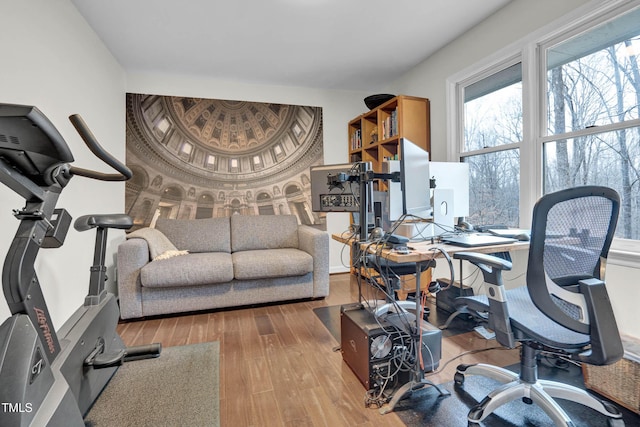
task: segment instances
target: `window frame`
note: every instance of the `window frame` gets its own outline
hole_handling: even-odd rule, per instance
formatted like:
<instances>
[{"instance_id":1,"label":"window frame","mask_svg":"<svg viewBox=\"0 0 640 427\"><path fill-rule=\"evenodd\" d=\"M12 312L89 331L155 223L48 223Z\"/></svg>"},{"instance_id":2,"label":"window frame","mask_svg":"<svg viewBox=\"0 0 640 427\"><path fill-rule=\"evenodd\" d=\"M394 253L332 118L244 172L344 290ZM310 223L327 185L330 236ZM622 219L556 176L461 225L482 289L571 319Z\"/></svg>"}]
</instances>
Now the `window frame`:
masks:
<instances>
[{"instance_id":1,"label":"window frame","mask_svg":"<svg viewBox=\"0 0 640 427\"><path fill-rule=\"evenodd\" d=\"M543 193L543 147L545 143L559 139L557 135L547 135L547 71L546 50L551 47L640 6L640 0L613 0L606 3L594 1L551 23L448 78L446 83L447 121L447 161L460 162L462 157L514 148L520 149L520 225L524 227L531 223L533 206ZM522 80L523 142L479 150L464 152L464 88L469 85L494 74L518 61L522 62ZM635 263L640 262L640 240L615 238L610 251L622 256L627 264L632 257ZM598 126L598 133L629 127L635 122L640 126L640 119L627 122ZM563 134L567 138L594 133L592 128Z\"/></svg>"}]
</instances>

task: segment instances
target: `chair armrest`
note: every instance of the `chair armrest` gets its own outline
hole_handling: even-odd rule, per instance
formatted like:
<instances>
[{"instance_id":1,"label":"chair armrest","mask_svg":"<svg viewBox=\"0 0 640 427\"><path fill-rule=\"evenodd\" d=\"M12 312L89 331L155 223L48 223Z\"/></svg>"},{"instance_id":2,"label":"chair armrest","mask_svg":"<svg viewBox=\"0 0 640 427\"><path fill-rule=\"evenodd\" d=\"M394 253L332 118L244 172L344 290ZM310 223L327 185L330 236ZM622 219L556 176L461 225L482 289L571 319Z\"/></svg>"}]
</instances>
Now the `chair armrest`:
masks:
<instances>
[{"instance_id":1,"label":"chair armrest","mask_svg":"<svg viewBox=\"0 0 640 427\"><path fill-rule=\"evenodd\" d=\"M484 281L488 283L494 284L499 286L503 286L501 271L506 270L511 270L512 264L510 261L491 255L472 252L458 252L453 255L454 259L459 259L468 261L477 266L482 272L484 277Z\"/></svg>"},{"instance_id":2,"label":"chair armrest","mask_svg":"<svg viewBox=\"0 0 640 427\"><path fill-rule=\"evenodd\" d=\"M487 284L487 296L489 304L489 326L496 334L496 340L502 345L509 348L514 348L516 341L511 327L507 299L507 295L503 284L502 275L503 270L511 270L513 264L509 261L492 255L472 252L458 252L453 255L454 259L458 259L468 261L477 266L483 274L484 280Z\"/></svg>"},{"instance_id":3,"label":"chair armrest","mask_svg":"<svg viewBox=\"0 0 640 427\"><path fill-rule=\"evenodd\" d=\"M299 249L304 251L313 257L313 265L314 297L323 297L329 295L329 235L324 231L305 225L299 225L298 229Z\"/></svg>"},{"instance_id":4,"label":"chair armrest","mask_svg":"<svg viewBox=\"0 0 640 427\"><path fill-rule=\"evenodd\" d=\"M623 356L624 350L605 284L602 280L594 278L579 281L580 293L584 296L589 317L591 345L588 351L580 354L576 357L581 361L593 365L608 365L617 361Z\"/></svg>"},{"instance_id":5,"label":"chair armrest","mask_svg":"<svg viewBox=\"0 0 640 427\"><path fill-rule=\"evenodd\" d=\"M120 311L121 319L138 318L143 316L142 308L141 287L140 270L151 261L148 246L146 240L137 238L127 240L119 245L117 253L117 280Z\"/></svg>"},{"instance_id":6,"label":"chair armrest","mask_svg":"<svg viewBox=\"0 0 640 427\"><path fill-rule=\"evenodd\" d=\"M479 253L475 252L458 252L453 254L453 259L459 259L468 261L478 266L483 265L489 266L489 267L502 270L511 270L513 264L509 261L492 255Z\"/></svg>"}]
</instances>

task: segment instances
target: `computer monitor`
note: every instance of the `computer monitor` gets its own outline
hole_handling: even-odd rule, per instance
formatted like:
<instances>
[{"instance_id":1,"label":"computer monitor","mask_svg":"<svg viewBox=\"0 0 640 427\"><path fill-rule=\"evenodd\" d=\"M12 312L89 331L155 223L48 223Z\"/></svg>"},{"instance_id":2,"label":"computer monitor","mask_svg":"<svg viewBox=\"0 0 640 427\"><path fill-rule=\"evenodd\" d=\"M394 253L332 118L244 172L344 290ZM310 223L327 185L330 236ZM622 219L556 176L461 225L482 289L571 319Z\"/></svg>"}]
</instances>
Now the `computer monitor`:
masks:
<instances>
[{"instance_id":1,"label":"computer monitor","mask_svg":"<svg viewBox=\"0 0 640 427\"><path fill-rule=\"evenodd\" d=\"M458 162L430 162L429 169L431 177L435 182L436 189L449 189L453 190L453 208L452 213L454 217L465 217L469 216L469 164Z\"/></svg>"},{"instance_id":2,"label":"computer monitor","mask_svg":"<svg viewBox=\"0 0 640 427\"><path fill-rule=\"evenodd\" d=\"M400 169L402 196L403 214L423 218L431 217L430 186L429 161L429 153L417 145L406 138L400 139Z\"/></svg>"},{"instance_id":3,"label":"computer monitor","mask_svg":"<svg viewBox=\"0 0 640 427\"><path fill-rule=\"evenodd\" d=\"M360 193L359 184L356 180L348 181L358 176L359 170L356 164L335 164L331 165L313 166L310 170L312 205L313 212L358 212Z\"/></svg>"}]
</instances>

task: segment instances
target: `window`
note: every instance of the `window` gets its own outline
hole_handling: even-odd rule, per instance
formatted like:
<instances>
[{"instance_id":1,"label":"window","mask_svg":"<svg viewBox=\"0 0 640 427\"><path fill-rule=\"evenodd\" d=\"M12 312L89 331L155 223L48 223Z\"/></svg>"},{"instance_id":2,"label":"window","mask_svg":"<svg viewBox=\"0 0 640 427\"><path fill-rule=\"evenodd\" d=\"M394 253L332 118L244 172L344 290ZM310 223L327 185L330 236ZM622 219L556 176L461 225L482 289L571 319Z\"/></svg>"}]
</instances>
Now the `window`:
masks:
<instances>
[{"instance_id":1,"label":"window","mask_svg":"<svg viewBox=\"0 0 640 427\"><path fill-rule=\"evenodd\" d=\"M640 8L599 25L583 33L545 49L547 64L546 88L547 100L547 117L546 132L543 145L543 191L546 193L578 185L593 184L604 185L617 189L623 201L616 236L630 239L640 239L640 123L640 69L637 55L640 44Z\"/></svg>"},{"instance_id":2,"label":"window","mask_svg":"<svg viewBox=\"0 0 640 427\"><path fill-rule=\"evenodd\" d=\"M274 162L277 162L284 159L286 156L286 154L280 142L272 146L272 157Z\"/></svg>"},{"instance_id":3,"label":"window","mask_svg":"<svg viewBox=\"0 0 640 427\"><path fill-rule=\"evenodd\" d=\"M162 136L166 133L170 126L170 122L167 118L163 117L158 123L156 127Z\"/></svg>"},{"instance_id":4,"label":"window","mask_svg":"<svg viewBox=\"0 0 640 427\"><path fill-rule=\"evenodd\" d=\"M183 142L181 146L180 147L179 152L178 154L180 158L186 161L189 161L191 157L191 154L193 150L193 146L191 143L187 142Z\"/></svg>"},{"instance_id":5,"label":"window","mask_svg":"<svg viewBox=\"0 0 640 427\"><path fill-rule=\"evenodd\" d=\"M453 160L467 162L470 167L470 222L481 224L498 223L528 227L534 202L543 194L578 185L604 185L616 189L623 200L617 233L618 238L640 240L640 63L640 2L613 2L603 5L593 3L593 9L584 17L553 27L552 34L536 34L496 55L497 60L473 67L449 79L452 97L450 154Z\"/></svg>"},{"instance_id":6,"label":"window","mask_svg":"<svg viewBox=\"0 0 640 427\"><path fill-rule=\"evenodd\" d=\"M230 158L232 159L229 159L229 172L233 173L237 173L240 172L239 163L238 159L234 158Z\"/></svg>"},{"instance_id":7,"label":"window","mask_svg":"<svg viewBox=\"0 0 640 427\"><path fill-rule=\"evenodd\" d=\"M216 170L216 156L211 154L207 154L205 162L205 166L207 169Z\"/></svg>"},{"instance_id":8,"label":"window","mask_svg":"<svg viewBox=\"0 0 640 427\"><path fill-rule=\"evenodd\" d=\"M519 217L519 205L520 145L523 139L522 118L522 72L521 63L517 62L483 79L464 87L464 112L463 116L464 130L463 149L459 159L469 164L470 182L470 210L469 221L478 224L503 224L518 227Z\"/></svg>"}]
</instances>

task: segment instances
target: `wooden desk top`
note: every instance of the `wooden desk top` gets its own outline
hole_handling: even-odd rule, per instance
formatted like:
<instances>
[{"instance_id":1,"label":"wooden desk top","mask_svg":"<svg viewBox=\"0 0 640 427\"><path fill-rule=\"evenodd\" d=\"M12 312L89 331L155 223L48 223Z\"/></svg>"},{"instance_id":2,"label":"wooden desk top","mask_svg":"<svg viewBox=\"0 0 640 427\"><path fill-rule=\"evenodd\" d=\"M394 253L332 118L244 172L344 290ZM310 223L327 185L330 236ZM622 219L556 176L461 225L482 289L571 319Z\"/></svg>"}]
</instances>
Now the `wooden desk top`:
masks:
<instances>
[{"instance_id":1,"label":"wooden desk top","mask_svg":"<svg viewBox=\"0 0 640 427\"><path fill-rule=\"evenodd\" d=\"M443 256L440 251L433 249L439 247L451 255L457 252L469 252L490 253L520 250L525 250L529 248L529 242L525 241L519 241L512 243L505 244L474 247L466 247L440 243L433 244L425 241L426 242L410 242L406 245L410 248L410 254L399 254L389 249L380 249L380 245L366 242L360 244L371 253L379 253L384 257L394 262L402 263L427 261L434 258L438 258ZM333 234L331 238L344 244L351 244L356 242L346 233L344 234Z\"/></svg>"}]
</instances>

